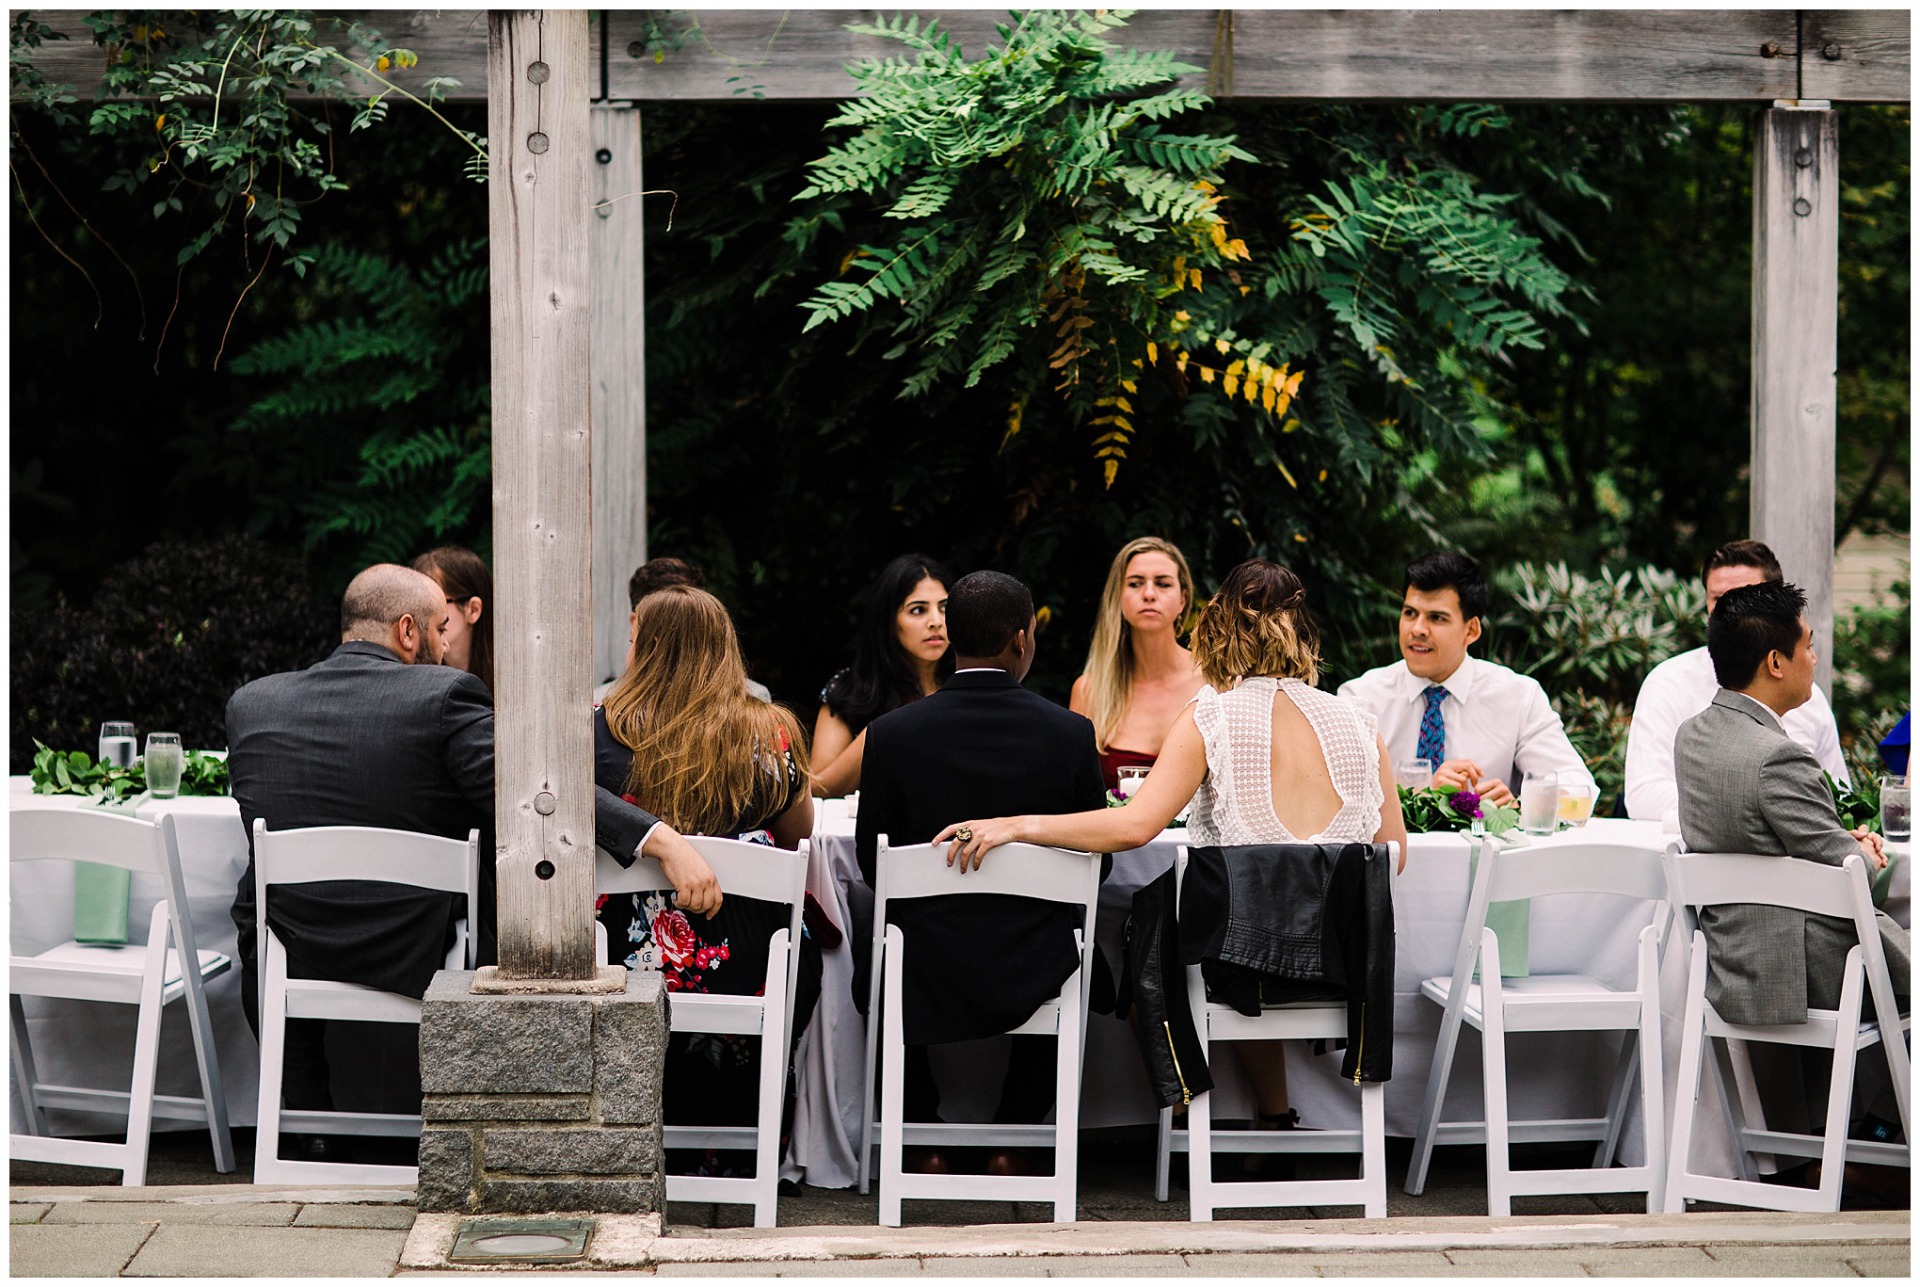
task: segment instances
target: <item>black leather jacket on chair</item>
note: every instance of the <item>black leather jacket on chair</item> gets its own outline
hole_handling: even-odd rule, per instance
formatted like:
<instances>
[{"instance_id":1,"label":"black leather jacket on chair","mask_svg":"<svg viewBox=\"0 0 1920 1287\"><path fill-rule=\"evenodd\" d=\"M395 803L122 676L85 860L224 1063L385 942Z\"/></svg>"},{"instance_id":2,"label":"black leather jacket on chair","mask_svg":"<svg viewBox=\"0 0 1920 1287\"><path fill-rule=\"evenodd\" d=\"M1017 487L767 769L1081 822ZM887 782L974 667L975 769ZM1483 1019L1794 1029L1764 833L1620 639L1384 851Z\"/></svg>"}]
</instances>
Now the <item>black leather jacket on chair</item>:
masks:
<instances>
[{"instance_id":1,"label":"black leather jacket on chair","mask_svg":"<svg viewBox=\"0 0 1920 1287\"><path fill-rule=\"evenodd\" d=\"M1358 1082L1385 1082L1392 1072L1394 933L1389 850L1384 846L1330 843L1193 848L1190 853L1177 926L1172 922L1172 873L1142 889L1135 897L1126 961L1151 1083L1164 1106L1211 1088L1185 999L1183 966L1201 963L1210 999L1253 1016L1267 1003L1345 997L1349 1028L1341 1074Z\"/></svg>"}]
</instances>

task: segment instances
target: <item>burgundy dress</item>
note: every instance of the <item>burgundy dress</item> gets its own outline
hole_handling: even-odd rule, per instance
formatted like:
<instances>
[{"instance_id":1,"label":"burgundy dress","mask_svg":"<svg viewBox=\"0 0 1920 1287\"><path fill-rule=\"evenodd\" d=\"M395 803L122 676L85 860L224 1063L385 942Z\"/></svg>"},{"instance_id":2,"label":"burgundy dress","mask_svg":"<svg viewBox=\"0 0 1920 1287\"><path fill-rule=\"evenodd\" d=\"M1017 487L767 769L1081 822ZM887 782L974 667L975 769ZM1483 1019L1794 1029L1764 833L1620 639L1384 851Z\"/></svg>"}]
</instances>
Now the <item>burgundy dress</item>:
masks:
<instances>
[{"instance_id":1,"label":"burgundy dress","mask_svg":"<svg viewBox=\"0 0 1920 1287\"><path fill-rule=\"evenodd\" d=\"M1123 767L1138 766L1150 768L1155 763L1157 755L1117 748L1110 748L1100 753L1101 772L1107 791L1117 790L1119 769Z\"/></svg>"}]
</instances>

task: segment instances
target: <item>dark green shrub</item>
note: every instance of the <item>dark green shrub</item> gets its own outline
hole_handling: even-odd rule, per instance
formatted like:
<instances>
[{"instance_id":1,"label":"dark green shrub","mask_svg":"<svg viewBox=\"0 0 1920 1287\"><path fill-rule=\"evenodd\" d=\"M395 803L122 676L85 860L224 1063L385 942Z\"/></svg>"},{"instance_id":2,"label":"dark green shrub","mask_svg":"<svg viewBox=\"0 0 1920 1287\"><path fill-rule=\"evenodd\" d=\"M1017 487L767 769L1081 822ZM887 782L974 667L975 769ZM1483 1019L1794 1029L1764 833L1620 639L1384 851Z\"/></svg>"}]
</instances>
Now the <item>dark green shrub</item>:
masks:
<instances>
[{"instance_id":1,"label":"dark green shrub","mask_svg":"<svg viewBox=\"0 0 1920 1287\"><path fill-rule=\"evenodd\" d=\"M94 750L101 721L131 719L143 735L157 729L178 731L189 748L225 747L224 706L234 689L265 674L306 667L327 654L338 638L335 611L314 598L301 562L250 537L236 536L205 543L160 542L108 574L90 605L80 608L60 599L51 611L12 612L10 773L26 773L32 762L35 738L58 750Z\"/></svg>"}]
</instances>

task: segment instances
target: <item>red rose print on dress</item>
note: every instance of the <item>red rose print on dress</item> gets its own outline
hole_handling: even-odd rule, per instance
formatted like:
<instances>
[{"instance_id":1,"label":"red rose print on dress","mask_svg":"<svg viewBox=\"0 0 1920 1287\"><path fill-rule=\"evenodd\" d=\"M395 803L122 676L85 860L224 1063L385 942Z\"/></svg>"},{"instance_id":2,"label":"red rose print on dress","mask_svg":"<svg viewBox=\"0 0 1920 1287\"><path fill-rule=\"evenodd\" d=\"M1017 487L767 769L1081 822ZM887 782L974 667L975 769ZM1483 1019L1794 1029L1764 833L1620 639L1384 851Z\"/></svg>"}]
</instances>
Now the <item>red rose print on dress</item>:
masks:
<instances>
[{"instance_id":1,"label":"red rose print on dress","mask_svg":"<svg viewBox=\"0 0 1920 1287\"><path fill-rule=\"evenodd\" d=\"M692 964L698 945L695 934L685 915L677 910L666 910L655 916L652 928L655 941L659 947L666 964L677 969Z\"/></svg>"}]
</instances>

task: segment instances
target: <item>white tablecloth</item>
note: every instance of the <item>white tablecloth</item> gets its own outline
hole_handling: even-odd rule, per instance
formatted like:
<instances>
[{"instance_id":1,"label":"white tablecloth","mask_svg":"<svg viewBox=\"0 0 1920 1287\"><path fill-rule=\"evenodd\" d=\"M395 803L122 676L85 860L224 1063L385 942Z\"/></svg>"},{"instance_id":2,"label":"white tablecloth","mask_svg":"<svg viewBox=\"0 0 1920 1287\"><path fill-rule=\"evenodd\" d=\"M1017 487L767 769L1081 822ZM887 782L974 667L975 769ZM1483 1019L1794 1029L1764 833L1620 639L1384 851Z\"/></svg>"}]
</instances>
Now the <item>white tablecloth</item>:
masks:
<instances>
[{"instance_id":1,"label":"white tablecloth","mask_svg":"<svg viewBox=\"0 0 1920 1287\"><path fill-rule=\"evenodd\" d=\"M169 801L149 801L137 810L146 820L170 813L174 821L197 946L236 957L233 969L208 983L207 995L231 1126L255 1125L258 1078L258 1047L241 1010L236 935L229 911L249 853L236 802L228 797L184 797ZM23 1004L42 1082L123 1090L129 1086L137 1011L134 1006L25 997ZM31 956L72 938L72 865L49 862L12 865L10 914L11 954ZM163 1017L157 1093L198 1097L200 1090L185 1006L171 1005ZM152 909L163 893L156 878L135 874L131 884L129 937L143 943ZM50 1114L55 1131L66 1133L112 1132L124 1126L119 1120L58 1110ZM10 779L10 807L84 807L80 796L33 796L28 777ZM9 1095L11 1131L25 1129L18 1094ZM155 1129L193 1129L192 1123L156 1118Z\"/></svg>"},{"instance_id":2,"label":"white tablecloth","mask_svg":"<svg viewBox=\"0 0 1920 1287\"><path fill-rule=\"evenodd\" d=\"M1408 1138L1418 1130L1440 1011L1418 993L1421 980L1451 973L1469 895L1469 838L1460 834L1411 836L1406 870L1395 879L1396 952L1394 1073L1386 1088L1387 1130ZM798 1052L799 1097L788 1174L822 1187L843 1187L856 1181L866 1025L850 997L851 943L826 953L821 1004ZM1652 905L1601 896L1570 895L1536 900L1531 910L1531 969L1538 973L1581 972L1617 986L1631 986L1638 934L1652 916ZM1610 1034L1546 1034L1509 1037L1509 1109L1514 1118L1600 1116L1620 1041ZM1081 1115L1084 1127L1151 1123L1156 1113L1132 1030L1126 1020L1094 1014L1089 1018ZM1169 867L1185 833L1169 831L1147 847L1116 855L1112 874L1102 888L1096 937L1112 968L1122 969L1121 934L1134 892ZM1289 1091L1305 1123L1325 1128L1359 1125L1355 1087L1338 1077L1339 1053L1314 1057L1307 1043L1289 1043ZM1001 1065L987 1043L935 1048L935 1069L963 1067L967 1076L943 1076L942 1114L952 1120L986 1120L998 1091ZM828 877L838 891L838 922L849 926L849 897L871 899L860 876L844 801L821 801L814 841L817 899ZM1475 1120L1481 1115L1479 1039L1468 1032L1458 1047L1442 1119ZM1684 953L1675 949L1663 961L1662 990L1669 1123L1684 1002ZM1663 847L1672 839L1656 824L1596 818L1585 830L1533 842L1544 849L1590 839ZM1217 1116L1251 1117L1252 1100L1229 1046L1214 1050ZM1731 1154L1717 1103L1702 1103L1695 1162L1731 1173ZM1906 924L1909 875L1906 861L1897 867L1887 911ZM1639 1160L1637 1099L1622 1149L1629 1163Z\"/></svg>"}]
</instances>

